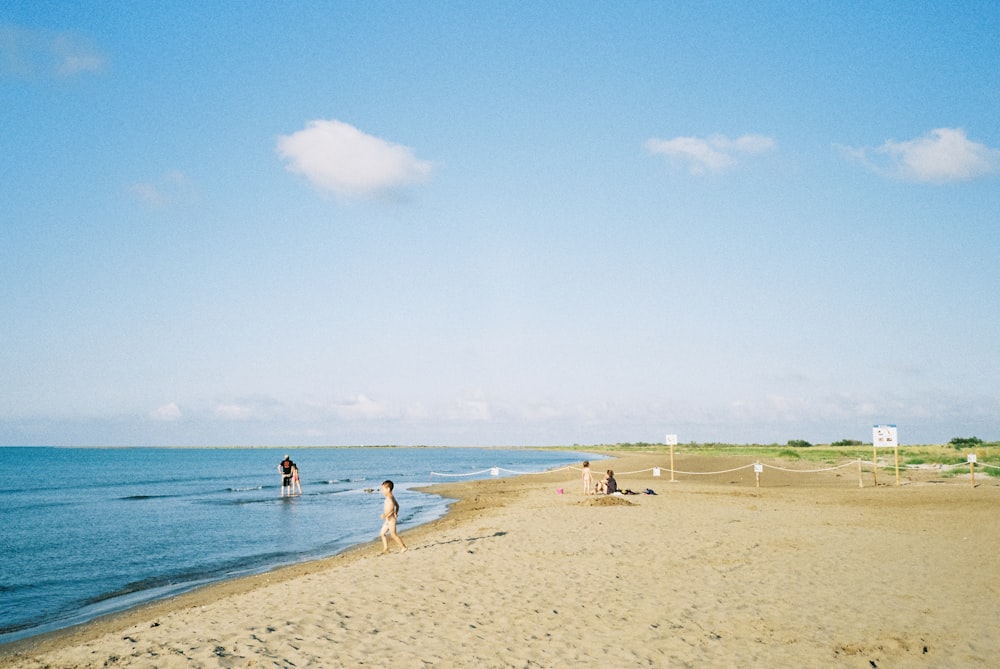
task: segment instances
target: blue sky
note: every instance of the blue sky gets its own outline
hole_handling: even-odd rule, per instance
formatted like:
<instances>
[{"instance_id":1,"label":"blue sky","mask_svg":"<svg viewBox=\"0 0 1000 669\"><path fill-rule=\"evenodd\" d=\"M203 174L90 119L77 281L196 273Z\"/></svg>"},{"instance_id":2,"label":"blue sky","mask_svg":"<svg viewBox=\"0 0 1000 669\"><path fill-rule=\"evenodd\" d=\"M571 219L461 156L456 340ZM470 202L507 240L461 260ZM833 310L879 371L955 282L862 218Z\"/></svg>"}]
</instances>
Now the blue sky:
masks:
<instances>
[{"instance_id":1,"label":"blue sky","mask_svg":"<svg viewBox=\"0 0 1000 669\"><path fill-rule=\"evenodd\" d=\"M165 445L260 444L585 444L661 440L755 442L870 440L873 423L896 423L901 443L942 443L958 435L1000 440L1000 302L995 258L1000 245L1000 2L357 3L14 2L0 13L0 444Z\"/></svg>"}]
</instances>

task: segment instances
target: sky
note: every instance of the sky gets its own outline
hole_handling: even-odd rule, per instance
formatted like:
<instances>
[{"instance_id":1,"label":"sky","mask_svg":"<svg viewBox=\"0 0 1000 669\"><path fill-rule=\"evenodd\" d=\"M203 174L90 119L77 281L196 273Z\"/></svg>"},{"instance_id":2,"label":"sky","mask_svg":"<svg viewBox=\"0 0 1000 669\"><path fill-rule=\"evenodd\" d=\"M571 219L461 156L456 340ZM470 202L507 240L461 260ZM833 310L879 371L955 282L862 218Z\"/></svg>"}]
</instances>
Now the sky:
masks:
<instances>
[{"instance_id":1,"label":"sky","mask_svg":"<svg viewBox=\"0 0 1000 669\"><path fill-rule=\"evenodd\" d=\"M0 8L0 445L559 445L662 441L756 443L871 441L873 424L897 424L900 444L944 443L957 436L1000 440L1000 274L1000 4L994 0L794 2L172 2L7 0Z\"/></svg>"}]
</instances>

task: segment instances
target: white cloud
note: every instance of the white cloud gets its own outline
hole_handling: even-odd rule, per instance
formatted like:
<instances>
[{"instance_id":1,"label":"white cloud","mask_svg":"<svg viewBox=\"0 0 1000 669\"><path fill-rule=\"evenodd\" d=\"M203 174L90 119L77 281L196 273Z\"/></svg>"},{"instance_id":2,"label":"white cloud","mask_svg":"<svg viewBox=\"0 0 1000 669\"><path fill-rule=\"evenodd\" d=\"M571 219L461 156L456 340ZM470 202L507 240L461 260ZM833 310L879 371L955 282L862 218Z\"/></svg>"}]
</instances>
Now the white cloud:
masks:
<instances>
[{"instance_id":1,"label":"white cloud","mask_svg":"<svg viewBox=\"0 0 1000 669\"><path fill-rule=\"evenodd\" d=\"M385 406L363 394L356 395L356 397L335 402L330 407L334 415L343 419L369 419L385 417L391 413Z\"/></svg>"},{"instance_id":2,"label":"white cloud","mask_svg":"<svg viewBox=\"0 0 1000 669\"><path fill-rule=\"evenodd\" d=\"M445 408L444 416L446 420L463 421L490 421L493 417L493 411L490 402L486 399L485 394L482 390L475 390L467 397L458 397L452 406Z\"/></svg>"},{"instance_id":3,"label":"white cloud","mask_svg":"<svg viewBox=\"0 0 1000 669\"><path fill-rule=\"evenodd\" d=\"M539 402L521 398L492 399L483 390L469 389L439 404L429 406L378 401L362 394L332 400L287 402L263 396L221 398L216 402L196 408L186 405L183 413L174 401L149 413L165 432L179 427L211 430L219 443L282 442L325 444L359 440L363 443L492 444L596 443L622 441L659 441L667 430L680 435L682 441L778 442L800 437L816 443L842 438L868 440L873 423L894 422L906 427L906 443L928 443L982 430L1000 407L996 397L947 395L934 390L900 397L881 392L802 392L796 387L782 391L753 393L747 396L698 400L684 398L632 401L624 397L617 401Z\"/></svg>"},{"instance_id":4,"label":"white cloud","mask_svg":"<svg viewBox=\"0 0 1000 669\"><path fill-rule=\"evenodd\" d=\"M35 77L69 77L84 73L102 72L105 66L105 57L85 37L72 33L55 33L16 26L0 26L0 72L15 77L29 79Z\"/></svg>"},{"instance_id":5,"label":"white cloud","mask_svg":"<svg viewBox=\"0 0 1000 669\"><path fill-rule=\"evenodd\" d=\"M157 186L150 182L141 182L130 185L128 189L129 193L139 200L148 204L159 206L165 203L165 197Z\"/></svg>"},{"instance_id":6,"label":"white cloud","mask_svg":"<svg viewBox=\"0 0 1000 669\"><path fill-rule=\"evenodd\" d=\"M172 402L159 407L150 414L151 418L158 421L172 421L180 419L182 416L181 410L176 403Z\"/></svg>"},{"instance_id":7,"label":"white cloud","mask_svg":"<svg viewBox=\"0 0 1000 669\"><path fill-rule=\"evenodd\" d=\"M760 154L772 151L776 148L775 140L766 136L749 134L732 139L722 135L714 135L704 138L681 136L666 140L655 138L647 140L645 147L651 153L667 156L687 166L692 174L716 173L724 171L736 165L740 156Z\"/></svg>"},{"instance_id":8,"label":"white cloud","mask_svg":"<svg viewBox=\"0 0 1000 669\"><path fill-rule=\"evenodd\" d=\"M276 150L289 171L303 175L318 188L346 198L370 197L388 194L405 185L423 181L430 175L432 164L416 158L412 149L367 134L349 124L336 120L317 120L309 122L306 128L290 135L278 137Z\"/></svg>"},{"instance_id":9,"label":"white cloud","mask_svg":"<svg viewBox=\"0 0 1000 669\"><path fill-rule=\"evenodd\" d=\"M214 409L214 416L228 420L247 420L255 416L254 408L245 404L233 403L218 404Z\"/></svg>"},{"instance_id":10,"label":"white cloud","mask_svg":"<svg viewBox=\"0 0 1000 669\"><path fill-rule=\"evenodd\" d=\"M67 34L59 34L50 41L54 62L55 72L60 76L66 77L88 72L100 72L104 66L104 57L79 37Z\"/></svg>"},{"instance_id":11,"label":"white cloud","mask_svg":"<svg viewBox=\"0 0 1000 669\"><path fill-rule=\"evenodd\" d=\"M159 207L180 204L190 204L198 200L198 195L193 183L183 171L173 170L165 173L155 180L135 183L128 187L128 192L134 197L144 203L152 206Z\"/></svg>"},{"instance_id":12,"label":"white cloud","mask_svg":"<svg viewBox=\"0 0 1000 669\"><path fill-rule=\"evenodd\" d=\"M282 420L293 418L290 408L283 403L269 396L263 395L250 395L241 397L223 397L213 402L208 408L207 414L216 419L220 419L224 421L251 422ZM198 413L203 418L207 415L204 410Z\"/></svg>"},{"instance_id":13,"label":"white cloud","mask_svg":"<svg viewBox=\"0 0 1000 669\"><path fill-rule=\"evenodd\" d=\"M212 408L212 414L218 419L243 421L248 420L263 421L283 418L288 415L288 407L273 398L261 395L220 400Z\"/></svg>"},{"instance_id":14,"label":"white cloud","mask_svg":"<svg viewBox=\"0 0 1000 669\"><path fill-rule=\"evenodd\" d=\"M962 128L937 128L918 138L900 142L889 140L877 148L861 148L839 147L845 155L859 162L877 174L904 181L940 184L950 182L971 180L995 172L1000 164L1000 150L969 140Z\"/></svg>"}]
</instances>

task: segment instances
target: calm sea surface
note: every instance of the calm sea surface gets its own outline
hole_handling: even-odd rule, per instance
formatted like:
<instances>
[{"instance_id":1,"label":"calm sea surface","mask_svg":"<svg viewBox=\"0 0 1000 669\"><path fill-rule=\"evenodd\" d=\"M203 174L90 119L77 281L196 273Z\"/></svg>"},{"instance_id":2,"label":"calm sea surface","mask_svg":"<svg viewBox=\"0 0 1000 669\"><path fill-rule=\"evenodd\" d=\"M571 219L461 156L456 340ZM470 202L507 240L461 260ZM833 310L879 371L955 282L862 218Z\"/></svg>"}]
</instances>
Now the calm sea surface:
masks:
<instances>
[{"instance_id":1,"label":"calm sea surface","mask_svg":"<svg viewBox=\"0 0 1000 669\"><path fill-rule=\"evenodd\" d=\"M400 532L442 516L449 500L411 490L427 483L490 477L491 472L448 478L430 474L466 474L496 467L521 472L537 472L587 459L587 453L517 449L441 448L217 449L0 447L0 644L82 622L99 615L188 590L198 585L326 556L377 537L382 500L376 489L383 479L393 479L401 509ZM300 497L281 498L277 465L287 451L299 466L303 490Z\"/></svg>"}]
</instances>

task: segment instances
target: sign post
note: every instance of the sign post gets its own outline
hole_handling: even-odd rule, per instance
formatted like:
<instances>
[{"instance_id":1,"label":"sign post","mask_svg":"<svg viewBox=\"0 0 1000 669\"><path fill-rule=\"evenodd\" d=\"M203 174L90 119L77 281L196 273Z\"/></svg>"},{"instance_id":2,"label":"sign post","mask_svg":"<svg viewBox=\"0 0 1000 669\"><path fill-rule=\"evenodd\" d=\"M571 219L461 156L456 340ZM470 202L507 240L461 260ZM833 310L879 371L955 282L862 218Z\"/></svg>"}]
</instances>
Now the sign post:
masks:
<instances>
[{"instance_id":1,"label":"sign post","mask_svg":"<svg viewBox=\"0 0 1000 669\"><path fill-rule=\"evenodd\" d=\"M669 446L670 458L670 468L671 482L676 482L674 475L674 448L677 444L677 434L666 434L665 443Z\"/></svg>"},{"instance_id":2,"label":"sign post","mask_svg":"<svg viewBox=\"0 0 1000 669\"><path fill-rule=\"evenodd\" d=\"M875 484L877 487L877 470L878 466L877 449L879 448L890 447L894 449L896 485L900 485L899 476L898 441L897 428L896 424L880 424L873 426L873 452L874 462Z\"/></svg>"},{"instance_id":3,"label":"sign post","mask_svg":"<svg viewBox=\"0 0 1000 669\"><path fill-rule=\"evenodd\" d=\"M974 469L975 465L977 462L977 454L971 453L967 455L967 460L969 464L970 470L970 479L972 487L975 488Z\"/></svg>"}]
</instances>

